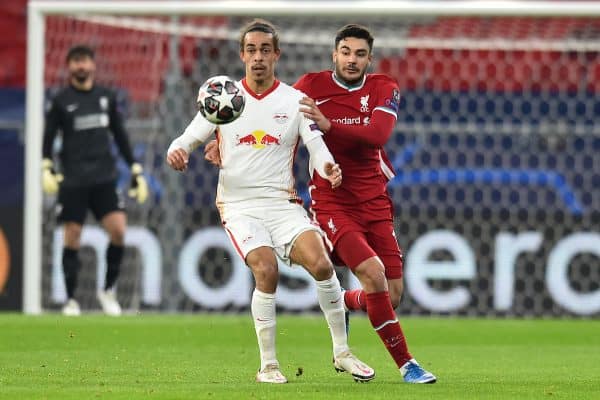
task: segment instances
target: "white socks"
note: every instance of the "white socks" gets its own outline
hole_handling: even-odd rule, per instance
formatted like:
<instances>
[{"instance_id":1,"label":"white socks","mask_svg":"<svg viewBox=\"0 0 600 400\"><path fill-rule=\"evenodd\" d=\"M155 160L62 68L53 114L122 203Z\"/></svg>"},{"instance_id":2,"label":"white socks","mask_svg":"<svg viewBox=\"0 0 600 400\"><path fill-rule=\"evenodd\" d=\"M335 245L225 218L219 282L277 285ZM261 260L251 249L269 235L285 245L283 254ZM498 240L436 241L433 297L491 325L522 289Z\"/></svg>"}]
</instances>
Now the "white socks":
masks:
<instances>
[{"instance_id":1,"label":"white socks","mask_svg":"<svg viewBox=\"0 0 600 400\"><path fill-rule=\"evenodd\" d=\"M331 278L320 281L316 281L318 301L327 321L331 334L333 345L333 353L335 357L343 352L350 350L347 343L347 338L345 322L344 300L339 281L334 273Z\"/></svg>"},{"instance_id":2,"label":"white socks","mask_svg":"<svg viewBox=\"0 0 600 400\"><path fill-rule=\"evenodd\" d=\"M260 351L261 365L261 371L269 364L278 364L276 356L275 342L276 328L276 322L275 317L276 313L275 294L268 294L255 289L252 296L251 306L251 310Z\"/></svg>"},{"instance_id":3,"label":"white socks","mask_svg":"<svg viewBox=\"0 0 600 400\"><path fill-rule=\"evenodd\" d=\"M251 311L260 350L261 370L270 364L278 364L275 345L276 325L276 311L275 294L268 294L255 289L252 296ZM333 343L333 354L336 356L348 350L347 338L345 322L345 313L343 303L343 296L337 276L334 274L331 278L321 281L316 281L318 301L328 323Z\"/></svg>"}]
</instances>

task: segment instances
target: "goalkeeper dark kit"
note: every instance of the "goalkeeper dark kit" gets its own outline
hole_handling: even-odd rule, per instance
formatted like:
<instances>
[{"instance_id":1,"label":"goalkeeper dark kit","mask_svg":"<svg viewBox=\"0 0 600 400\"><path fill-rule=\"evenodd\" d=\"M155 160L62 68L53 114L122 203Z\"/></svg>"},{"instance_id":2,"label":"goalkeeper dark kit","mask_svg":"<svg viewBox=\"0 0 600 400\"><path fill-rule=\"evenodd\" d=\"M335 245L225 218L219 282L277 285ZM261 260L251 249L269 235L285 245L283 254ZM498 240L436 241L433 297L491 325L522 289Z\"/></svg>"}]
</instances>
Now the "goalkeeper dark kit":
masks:
<instances>
[{"instance_id":1,"label":"goalkeeper dark kit","mask_svg":"<svg viewBox=\"0 0 600 400\"><path fill-rule=\"evenodd\" d=\"M44 133L43 154L44 159L51 159L53 143L59 128L62 132L62 148L60 152L61 169L65 178L61 185L68 186L83 186L114 181L117 177L116 163L112 153L110 135L112 134L123 157L130 167L134 162L132 151L123 124L122 117L118 111L114 92L106 88L94 85L90 91L79 90L71 86L65 87L52 101L46 117L46 124Z\"/></svg>"}]
</instances>

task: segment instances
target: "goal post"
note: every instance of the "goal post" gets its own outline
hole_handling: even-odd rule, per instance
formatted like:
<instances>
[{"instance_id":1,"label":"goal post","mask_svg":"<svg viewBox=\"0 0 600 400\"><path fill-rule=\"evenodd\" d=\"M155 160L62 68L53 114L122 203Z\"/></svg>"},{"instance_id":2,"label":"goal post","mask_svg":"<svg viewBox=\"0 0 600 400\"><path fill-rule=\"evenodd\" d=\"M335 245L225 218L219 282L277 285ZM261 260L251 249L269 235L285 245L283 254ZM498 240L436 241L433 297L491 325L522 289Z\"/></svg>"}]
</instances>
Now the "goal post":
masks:
<instances>
[{"instance_id":1,"label":"goal post","mask_svg":"<svg viewBox=\"0 0 600 400\"><path fill-rule=\"evenodd\" d=\"M406 22L413 18L466 17L509 17L551 18L555 17L600 18L600 3L581 1L564 2L546 1L350 1L220 1L216 2L156 1L49 1L35 0L28 3L26 113L25 202L23 247L24 255L24 274L23 311L28 314L38 314L42 312L42 276L43 254L42 245L43 231L41 165L45 76L45 55L47 51L45 44L46 18L53 16L67 16L84 19L98 18L101 23L113 24L102 20L102 16L133 17L168 17L211 16L236 17L325 17L348 18L359 22L362 17L385 17L393 31L393 19ZM169 22L161 21L161 27L167 35L177 32L179 28L169 31ZM582 41L596 53L598 43L585 42L585 36ZM413 44L420 43L427 49L427 42L415 37ZM406 43L397 38L398 43L390 45L401 48ZM481 40L491 46L498 46L498 42ZM190 35L189 31L179 30L181 36ZM494 179L493 172L481 179ZM396 41L395 36L390 36L386 43ZM376 46L386 39L377 37ZM455 39L449 46L458 44L461 39ZM391 64L405 62L392 59ZM497 179L512 179L503 175ZM399 149L398 158L402 154ZM170 22L177 23L176 19Z\"/></svg>"}]
</instances>

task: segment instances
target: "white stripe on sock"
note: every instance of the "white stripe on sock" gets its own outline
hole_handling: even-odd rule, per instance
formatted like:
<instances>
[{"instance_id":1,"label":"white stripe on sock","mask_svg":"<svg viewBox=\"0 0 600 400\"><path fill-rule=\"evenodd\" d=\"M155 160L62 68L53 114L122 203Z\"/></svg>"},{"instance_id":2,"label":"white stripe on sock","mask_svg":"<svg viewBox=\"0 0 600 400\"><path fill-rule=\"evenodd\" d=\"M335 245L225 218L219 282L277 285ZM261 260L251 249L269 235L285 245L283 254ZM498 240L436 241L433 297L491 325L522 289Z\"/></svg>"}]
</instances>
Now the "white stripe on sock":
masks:
<instances>
[{"instance_id":1,"label":"white stripe on sock","mask_svg":"<svg viewBox=\"0 0 600 400\"><path fill-rule=\"evenodd\" d=\"M398 323L398 320L396 319L392 320L389 320L385 322L379 326L374 328L376 332L377 331L381 329L390 324L397 323Z\"/></svg>"}]
</instances>

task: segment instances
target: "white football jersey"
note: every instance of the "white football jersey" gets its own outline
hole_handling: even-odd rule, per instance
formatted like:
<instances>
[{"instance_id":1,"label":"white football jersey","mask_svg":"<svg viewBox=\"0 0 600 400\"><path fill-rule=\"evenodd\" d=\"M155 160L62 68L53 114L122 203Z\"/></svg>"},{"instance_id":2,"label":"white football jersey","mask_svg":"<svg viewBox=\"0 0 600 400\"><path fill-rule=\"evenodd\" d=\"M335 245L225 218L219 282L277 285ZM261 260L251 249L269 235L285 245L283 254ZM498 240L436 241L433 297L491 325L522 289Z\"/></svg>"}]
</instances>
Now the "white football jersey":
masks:
<instances>
[{"instance_id":1,"label":"white football jersey","mask_svg":"<svg viewBox=\"0 0 600 400\"><path fill-rule=\"evenodd\" d=\"M246 100L244 111L238 119L228 124L216 125L208 122L199 112L185 131L183 135L190 135L204 143L216 130L222 163L217 191L216 203L221 213L226 206L239 202L252 202L258 204L266 199L281 199L298 200L293 173L294 158L300 138L306 143L322 134L315 123L304 116L299 110L299 100L306 95L282 82L276 81L272 88L260 95L255 94L242 79L241 84L245 90Z\"/></svg>"}]
</instances>

